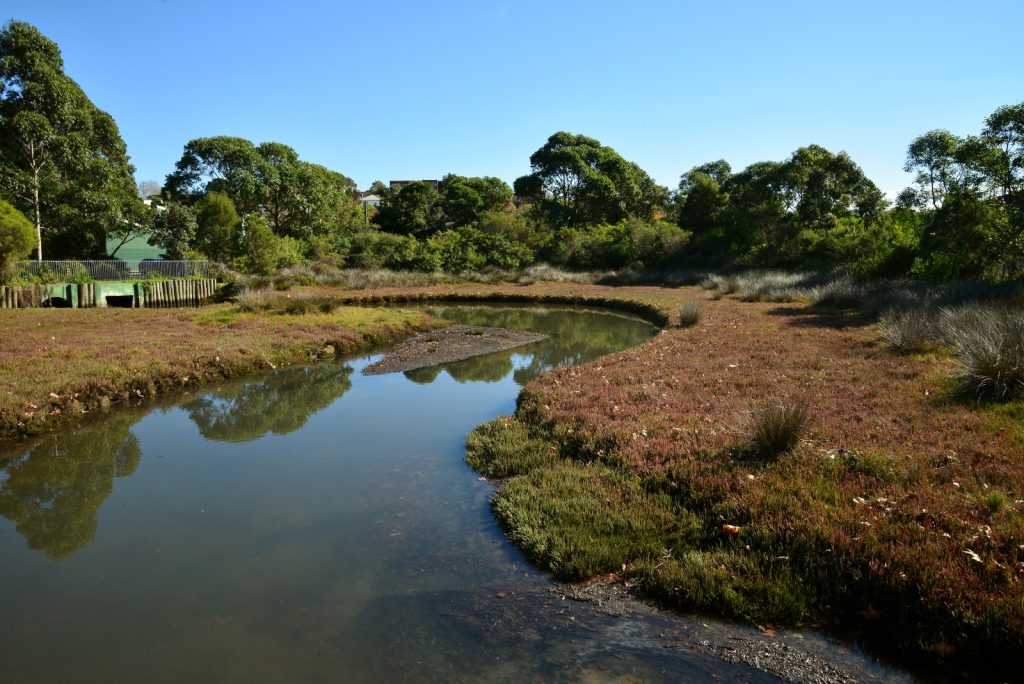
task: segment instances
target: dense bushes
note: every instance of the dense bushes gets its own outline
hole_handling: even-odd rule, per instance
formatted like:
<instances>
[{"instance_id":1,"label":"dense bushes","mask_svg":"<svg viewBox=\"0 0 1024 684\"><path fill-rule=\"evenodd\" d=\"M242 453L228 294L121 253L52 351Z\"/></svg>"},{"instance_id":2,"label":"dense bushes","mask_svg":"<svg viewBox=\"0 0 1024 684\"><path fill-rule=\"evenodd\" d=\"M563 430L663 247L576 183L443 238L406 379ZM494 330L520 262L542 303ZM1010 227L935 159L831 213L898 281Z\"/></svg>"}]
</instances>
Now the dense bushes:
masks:
<instances>
[{"instance_id":1,"label":"dense bushes","mask_svg":"<svg viewBox=\"0 0 1024 684\"><path fill-rule=\"evenodd\" d=\"M616 224L564 229L559 235L559 245L554 255L554 262L577 269L617 269L626 267L641 268L657 268L674 265L683 255L683 251L689 240L689 234L673 224L661 221L647 221L631 218Z\"/></svg>"},{"instance_id":2,"label":"dense bushes","mask_svg":"<svg viewBox=\"0 0 1024 684\"><path fill-rule=\"evenodd\" d=\"M31 222L15 208L6 201L0 200L0 276L9 262L25 257L35 242L35 229Z\"/></svg>"}]
</instances>

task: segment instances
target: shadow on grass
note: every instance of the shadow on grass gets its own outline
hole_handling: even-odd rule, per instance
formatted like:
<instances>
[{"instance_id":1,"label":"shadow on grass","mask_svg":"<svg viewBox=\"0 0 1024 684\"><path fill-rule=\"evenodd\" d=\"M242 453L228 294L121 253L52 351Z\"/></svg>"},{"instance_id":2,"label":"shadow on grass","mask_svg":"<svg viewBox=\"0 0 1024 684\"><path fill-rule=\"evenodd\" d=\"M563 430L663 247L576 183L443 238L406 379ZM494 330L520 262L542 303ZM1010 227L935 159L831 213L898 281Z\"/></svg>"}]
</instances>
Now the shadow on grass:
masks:
<instances>
[{"instance_id":1,"label":"shadow on grass","mask_svg":"<svg viewBox=\"0 0 1024 684\"><path fill-rule=\"evenodd\" d=\"M829 328L839 330L865 327L877 321L875 317L855 309L829 307L813 305L809 306L791 305L777 307L766 312L770 316L789 317L788 325L796 327L808 327Z\"/></svg>"}]
</instances>

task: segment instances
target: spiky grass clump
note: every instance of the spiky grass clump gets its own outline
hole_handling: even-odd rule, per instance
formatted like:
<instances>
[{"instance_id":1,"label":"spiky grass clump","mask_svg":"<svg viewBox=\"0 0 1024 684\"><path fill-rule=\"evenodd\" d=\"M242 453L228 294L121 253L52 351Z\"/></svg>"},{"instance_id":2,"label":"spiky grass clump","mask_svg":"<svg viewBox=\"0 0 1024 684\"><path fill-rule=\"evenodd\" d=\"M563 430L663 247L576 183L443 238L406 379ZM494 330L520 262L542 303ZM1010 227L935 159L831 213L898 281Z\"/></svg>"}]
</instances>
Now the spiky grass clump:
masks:
<instances>
[{"instance_id":1,"label":"spiky grass clump","mask_svg":"<svg viewBox=\"0 0 1024 684\"><path fill-rule=\"evenodd\" d=\"M270 309L274 300L274 294L268 289L249 289L248 288L240 291L234 298L235 303L242 311L249 312L255 312L266 311Z\"/></svg>"},{"instance_id":2,"label":"spiky grass clump","mask_svg":"<svg viewBox=\"0 0 1024 684\"><path fill-rule=\"evenodd\" d=\"M983 398L1006 400L1024 397L1024 308L990 305L969 305L961 307L942 309L940 313L945 338L963 367L959 378L965 391Z\"/></svg>"},{"instance_id":3,"label":"spiky grass clump","mask_svg":"<svg viewBox=\"0 0 1024 684\"><path fill-rule=\"evenodd\" d=\"M741 426L740 433L743 439L741 446L742 450L753 456L764 458L774 458L794 448L806 431L810 423L810 415L805 403L798 401L789 401L771 400L762 404L746 415Z\"/></svg>"},{"instance_id":4,"label":"spiky grass clump","mask_svg":"<svg viewBox=\"0 0 1024 684\"><path fill-rule=\"evenodd\" d=\"M831 280L813 288L808 293L813 302L817 305L844 308L862 307L870 294L870 287L855 281L846 275Z\"/></svg>"},{"instance_id":5,"label":"spiky grass clump","mask_svg":"<svg viewBox=\"0 0 1024 684\"><path fill-rule=\"evenodd\" d=\"M603 277L611 277L614 273L582 272L576 272L563 270L545 263L538 263L527 268L514 280L519 284L530 284L540 282L562 282L584 284L590 284L596 282Z\"/></svg>"},{"instance_id":6,"label":"spiky grass clump","mask_svg":"<svg viewBox=\"0 0 1024 684\"><path fill-rule=\"evenodd\" d=\"M505 478L523 474L551 461L548 443L531 436L525 426L514 417L504 416L478 426L468 436L466 442L466 461L474 469L491 478Z\"/></svg>"},{"instance_id":7,"label":"spiky grass clump","mask_svg":"<svg viewBox=\"0 0 1024 684\"><path fill-rule=\"evenodd\" d=\"M933 310L925 309L904 309L888 311L881 316L878 323L879 332L885 341L898 353L918 353L927 351L936 345L943 337L938 317Z\"/></svg>"},{"instance_id":8,"label":"spiky grass clump","mask_svg":"<svg viewBox=\"0 0 1024 684\"><path fill-rule=\"evenodd\" d=\"M304 296L292 298L284 299L280 311L286 314L295 315L303 315L317 312L327 314L331 313L340 306L340 302L336 299L328 297L310 296Z\"/></svg>"},{"instance_id":9,"label":"spiky grass clump","mask_svg":"<svg viewBox=\"0 0 1024 684\"><path fill-rule=\"evenodd\" d=\"M792 273L780 271L753 271L736 276L736 290L741 300L751 302L755 301L786 302L809 298L813 288L824 280L824 277L813 273Z\"/></svg>"},{"instance_id":10,"label":"spiky grass clump","mask_svg":"<svg viewBox=\"0 0 1024 684\"><path fill-rule=\"evenodd\" d=\"M678 313L679 317L679 327L691 327L699 323L703 315L703 308L699 303L693 302L689 302L680 306Z\"/></svg>"}]
</instances>

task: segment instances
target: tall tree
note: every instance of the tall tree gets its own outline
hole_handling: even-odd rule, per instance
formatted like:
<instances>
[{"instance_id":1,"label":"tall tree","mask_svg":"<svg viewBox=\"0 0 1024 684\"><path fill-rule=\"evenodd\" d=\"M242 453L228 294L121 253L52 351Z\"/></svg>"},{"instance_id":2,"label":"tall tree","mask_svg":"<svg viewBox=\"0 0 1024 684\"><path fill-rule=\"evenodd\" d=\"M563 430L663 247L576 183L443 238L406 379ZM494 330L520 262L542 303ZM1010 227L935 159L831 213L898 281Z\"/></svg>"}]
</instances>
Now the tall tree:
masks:
<instances>
[{"instance_id":1,"label":"tall tree","mask_svg":"<svg viewBox=\"0 0 1024 684\"><path fill-rule=\"evenodd\" d=\"M217 261L226 262L239 252L239 231L241 220L231 199L226 193L210 191L196 203L197 231L195 245L203 254Z\"/></svg>"},{"instance_id":2,"label":"tall tree","mask_svg":"<svg viewBox=\"0 0 1024 684\"><path fill-rule=\"evenodd\" d=\"M264 217L277 235L307 239L334 229L356 206L356 186L352 179L324 167L301 160L294 149L279 142L266 142L258 145L239 137L218 136L191 140L187 143L174 171L167 176L164 190L173 200L189 204L196 202L209 191L226 193L241 214L254 213Z\"/></svg>"},{"instance_id":3,"label":"tall tree","mask_svg":"<svg viewBox=\"0 0 1024 684\"><path fill-rule=\"evenodd\" d=\"M430 183L415 181L403 185L396 191L391 191L383 198L377 216L373 219L382 229L393 233L425 237L429 236L443 228L443 215L440 195Z\"/></svg>"},{"instance_id":4,"label":"tall tree","mask_svg":"<svg viewBox=\"0 0 1024 684\"><path fill-rule=\"evenodd\" d=\"M265 201L266 188L261 186L261 179L268 175L260 168L265 162L253 143L243 138L227 136L216 136L193 139L187 143L174 171L166 177L164 191L173 199L191 204L197 201L210 191L223 193L230 197L237 209L243 214L259 210Z\"/></svg>"},{"instance_id":5,"label":"tall tree","mask_svg":"<svg viewBox=\"0 0 1024 684\"><path fill-rule=\"evenodd\" d=\"M530 198L550 222L556 225L571 226L616 223L629 216L649 219L656 209L667 202L668 191L654 182L639 166L622 158L616 151L589 137L558 131L530 157L532 173L517 179L514 186L517 195Z\"/></svg>"},{"instance_id":6,"label":"tall tree","mask_svg":"<svg viewBox=\"0 0 1024 684\"><path fill-rule=\"evenodd\" d=\"M956 175L954 169L957 149L961 142L959 138L948 131L942 130L934 130L920 136L911 142L907 151L907 157L904 169L909 172L914 172L917 183L926 191L928 201L933 209L937 209L953 183Z\"/></svg>"},{"instance_id":7,"label":"tall tree","mask_svg":"<svg viewBox=\"0 0 1024 684\"><path fill-rule=\"evenodd\" d=\"M32 217L37 232L37 258L42 258L43 250L61 256L103 256L109 234L134 229L147 215L136 193L132 166L113 118L93 105L74 81L66 75L58 47L28 23L11 20L0 32L0 186L22 212Z\"/></svg>"},{"instance_id":8,"label":"tall tree","mask_svg":"<svg viewBox=\"0 0 1024 684\"><path fill-rule=\"evenodd\" d=\"M443 179L442 208L447 222L457 226L464 226L477 223L485 212L505 209L513 201L513 190L507 183L496 177L466 177L449 174Z\"/></svg>"},{"instance_id":9,"label":"tall tree","mask_svg":"<svg viewBox=\"0 0 1024 684\"><path fill-rule=\"evenodd\" d=\"M823 230L833 227L837 219L856 216L872 221L877 219L885 208L884 195L853 161L845 151L835 154L817 144L797 149L785 165L784 175L786 187L785 191L803 228Z\"/></svg>"},{"instance_id":10,"label":"tall tree","mask_svg":"<svg viewBox=\"0 0 1024 684\"><path fill-rule=\"evenodd\" d=\"M728 196L721 187L731 176L731 167L724 159L694 167L681 177L675 200L678 210L678 223L682 228L699 233L707 232L719 221L719 212L728 204Z\"/></svg>"},{"instance_id":11,"label":"tall tree","mask_svg":"<svg viewBox=\"0 0 1024 684\"><path fill-rule=\"evenodd\" d=\"M1024 101L1015 105L1002 106L986 118L982 136L996 151L992 168L993 179L1001 195L1008 204L1013 204L1018 208L1024 210Z\"/></svg>"},{"instance_id":12,"label":"tall tree","mask_svg":"<svg viewBox=\"0 0 1024 684\"><path fill-rule=\"evenodd\" d=\"M171 259L184 259L186 254L193 244L198 232L198 220L195 209L191 206L165 198L161 198L155 207L150 238L151 243L163 248L166 256Z\"/></svg>"}]
</instances>

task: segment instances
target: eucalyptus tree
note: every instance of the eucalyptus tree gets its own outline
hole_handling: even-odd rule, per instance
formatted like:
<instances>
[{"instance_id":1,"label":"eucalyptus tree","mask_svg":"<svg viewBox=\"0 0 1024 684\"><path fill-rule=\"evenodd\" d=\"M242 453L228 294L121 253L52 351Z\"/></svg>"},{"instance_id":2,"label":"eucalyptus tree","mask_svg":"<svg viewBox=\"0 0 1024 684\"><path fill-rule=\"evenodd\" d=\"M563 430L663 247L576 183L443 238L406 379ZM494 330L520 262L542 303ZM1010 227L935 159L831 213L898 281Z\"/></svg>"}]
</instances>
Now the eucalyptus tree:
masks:
<instances>
[{"instance_id":1,"label":"eucalyptus tree","mask_svg":"<svg viewBox=\"0 0 1024 684\"><path fill-rule=\"evenodd\" d=\"M21 211L32 218L36 233L36 257L42 259L44 249L59 256L97 256L105 254L107 236L143 230L147 212L138 197L125 144L112 117L96 107L73 80L65 74L59 47L28 23L12 20L0 30L0 189Z\"/></svg>"},{"instance_id":2,"label":"eucalyptus tree","mask_svg":"<svg viewBox=\"0 0 1024 684\"><path fill-rule=\"evenodd\" d=\"M694 167L681 177L675 196L675 203L678 208L677 221L680 227L698 233L705 233L717 224L720 218L720 212L728 205L728 196L721 187L732 175L731 166L724 160L718 160Z\"/></svg>"},{"instance_id":3,"label":"eucalyptus tree","mask_svg":"<svg viewBox=\"0 0 1024 684\"><path fill-rule=\"evenodd\" d=\"M616 223L627 217L651 218L657 208L666 205L668 198L667 189L657 185L638 165L623 158L613 149L592 138L558 131L530 157L531 173L516 180L514 186L516 195L530 199L545 218L556 226L578 226Z\"/></svg>"},{"instance_id":4,"label":"eucalyptus tree","mask_svg":"<svg viewBox=\"0 0 1024 684\"><path fill-rule=\"evenodd\" d=\"M938 209L943 199L956 183L956 152L962 141L947 130L932 130L914 139L908 147L904 171L915 173L915 180L924 192L926 198L932 209Z\"/></svg>"},{"instance_id":5,"label":"eucalyptus tree","mask_svg":"<svg viewBox=\"0 0 1024 684\"><path fill-rule=\"evenodd\" d=\"M382 229L388 232L419 237L427 237L439 231L444 227L442 203L442 197L432 184L420 180L402 185L398 190L392 190L383 197L374 220Z\"/></svg>"},{"instance_id":6,"label":"eucalyptus tree","mask_svg":"<svg viewBox=\"0 0 1024 684\"><path fill-rule=\"evenodd\" d=\"M164 192L172 200L191 205L210 192L219 192L228 196L240 214L257 214L265 218L278 236L309 239L337 228L356 208L356 186L352 179L322 166L301 160L293 148L279 142L267 142L256 145L242 137L217 136L193 139L186 144L174 171L166 177Z\"/></svg>"},{"instance_id":7,"label":"eucalyptus tree","mask_svg":"<svg viewBox=\"0 0 1024 684\"><path fill-rule=\"evenodd\" d=\"M441 204L446 221L456 226L464 226L478 223L486 212L504 210L513 201L513 190L507 183L496 177L467 177L450 174L443 179Z\"/></svg>"},{"instance_id":8,"label":"eucalyptus tree","mask_svg":"<svg viewBox=\"0 0 1024 684\"><path fill-rule=\"evenodd\" d=\"M981 136L991 147L995 153L992 157L990 166L991 178L1004 200L1020 209L1024 209L1024 101L1018 104L1001 106L987 118Z\"/></svg>"}]
</instances>

